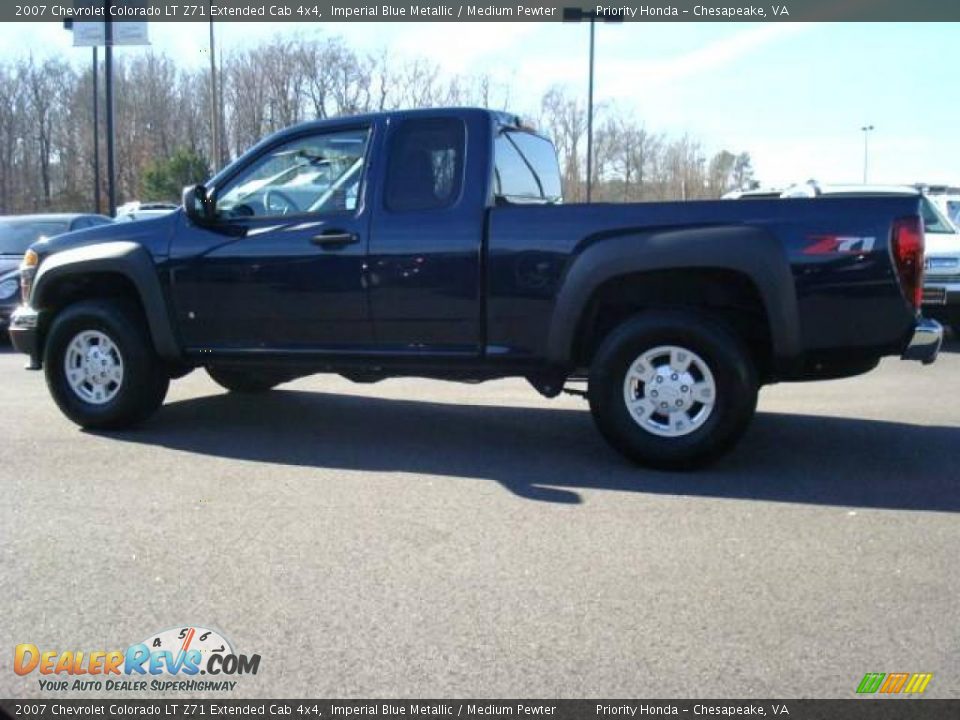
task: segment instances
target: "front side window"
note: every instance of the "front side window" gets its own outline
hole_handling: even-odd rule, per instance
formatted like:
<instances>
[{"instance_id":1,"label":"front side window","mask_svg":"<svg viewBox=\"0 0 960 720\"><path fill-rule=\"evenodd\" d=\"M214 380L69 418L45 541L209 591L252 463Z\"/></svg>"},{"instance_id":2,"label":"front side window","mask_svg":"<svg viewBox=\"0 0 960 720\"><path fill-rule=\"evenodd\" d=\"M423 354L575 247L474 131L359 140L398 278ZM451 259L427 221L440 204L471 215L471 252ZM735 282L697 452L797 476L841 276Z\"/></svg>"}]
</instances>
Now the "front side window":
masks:
<instances>
[{"instance_id":1,"label":"front side window","mask_svg":"<svg viewBox=\"0 0 960 720\"><path fill-rule=\"evenodd\" d=\"M459 197L462 184L465 129L462 121L454 118L432 118L405 121L392 137L389 154L386 191L386 207L393 211L419 211L439 209L452 205Z\"/></svg>"},{"instance_id":2,"label":"front side window","mask_svg":"<svg viewBox=\"0 0 960 720\"><path fill-rule=\"evenodd\" d=\"M216 205L217 216L225 218L254 217L277 217L286 215L335 213L356 210L369 136L368 127L313 135L292 140L269 151L244 170L217 194Z\"/></svg>"}]
</instances>

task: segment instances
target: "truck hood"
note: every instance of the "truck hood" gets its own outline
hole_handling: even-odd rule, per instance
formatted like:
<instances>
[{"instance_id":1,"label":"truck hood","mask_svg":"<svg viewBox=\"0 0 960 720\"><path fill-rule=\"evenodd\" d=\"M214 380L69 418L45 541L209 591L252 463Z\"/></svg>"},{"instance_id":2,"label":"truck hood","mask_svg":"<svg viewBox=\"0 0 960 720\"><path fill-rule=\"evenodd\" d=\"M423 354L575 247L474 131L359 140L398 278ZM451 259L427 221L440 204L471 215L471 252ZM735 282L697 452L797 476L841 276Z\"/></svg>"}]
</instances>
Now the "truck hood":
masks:
<instances>
[{"instance_id":1,"label":"truck hood","mask_svg":"<svg viewBox=\"0 0 960 720\"><path fill-rule=\"evenodd\" d=\"M39 240L30 247L38 254L41 261L50 255L61 251L105 242L124 241L136 243L144 246L155 256L165 256L168 251L170 235L182 211L178 210L163 216L145 220L103 225Z\"/></svg>"}]
</instances>

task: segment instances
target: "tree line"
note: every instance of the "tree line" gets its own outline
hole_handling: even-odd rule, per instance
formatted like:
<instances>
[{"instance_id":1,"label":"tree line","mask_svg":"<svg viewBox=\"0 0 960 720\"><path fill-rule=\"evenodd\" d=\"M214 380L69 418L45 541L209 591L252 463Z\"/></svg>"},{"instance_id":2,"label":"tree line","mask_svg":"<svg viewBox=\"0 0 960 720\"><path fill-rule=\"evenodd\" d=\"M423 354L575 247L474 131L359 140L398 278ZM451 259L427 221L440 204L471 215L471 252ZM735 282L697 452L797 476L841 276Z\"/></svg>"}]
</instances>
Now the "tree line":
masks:
<instances>
[{"instance_id":1,"label":"tree line","mask_svg":"<svg viewBox=\"0 0 960 720\"><path fill-rule=\"evenodd\" d=\"M180 67L170 56L150 50L115 61L116 178L118 200L177 200L181 186L199 181L269 133L302 121L390 109L469 105L522 112L555 141L562 168L566 200L576 202L585 198L587 122L586 101L564 85L551 88L538 100L518 95L509 84L495 81L488 75L446 74L440 65L424 58L395 58L386 50L371 54L355 51L339 37L275 39L224 55L218 67L218 98L212 98L210 69ZM93 68L54 57L38 60L33 54L0 65L0 214L52 211L89 211L94 205ZM638 201L715 198L730 190L755 185L749 154L722 150L710 156L696 139L649 130L631 114L613 105L598 105L594 117L593 198L600 201ZM100 112L101 197L106 208L104 112ZM218 108L222 139L215 158L211 128L214 108Z\"/></svg>"}]
</instances>

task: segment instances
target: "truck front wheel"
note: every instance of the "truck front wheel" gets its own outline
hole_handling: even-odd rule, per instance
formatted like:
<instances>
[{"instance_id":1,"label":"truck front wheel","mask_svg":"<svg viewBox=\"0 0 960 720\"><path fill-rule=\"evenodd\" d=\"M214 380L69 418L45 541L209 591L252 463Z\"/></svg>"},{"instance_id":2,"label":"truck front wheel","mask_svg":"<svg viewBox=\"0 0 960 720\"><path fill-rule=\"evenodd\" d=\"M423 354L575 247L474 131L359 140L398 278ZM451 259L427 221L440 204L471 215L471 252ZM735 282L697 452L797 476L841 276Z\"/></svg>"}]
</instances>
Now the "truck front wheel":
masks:
<instances>
[{"instance_id":1,"label":"truck front wheel","mask_svg":"<svg viewBox=\"0 0 960 720\"><path fill-rule=\"evenodd\" d=\"M141 315L132 304L111 300L89 300L68 306L55 317L47 336L44 353L44 366L47 385L60 410L71 420L82 427L93 429L121 429L137 424L153 413L162 403L169 385L169 377L154 350Z\"/></svg>"},{"instance_id":2,"label":"truck front wheel","mask_svg":"<svg viewBox=\"0 0 960 720\"><path fill-rule=\"evenodd\" d=\"M690 313L677 311L642 314L622 324L604 340L593 359L589 379L589 401L598 429L612 446L639 464L662 469L688 469L700 466L729 450L744 433L756 408L758 381L751 357L737 336L723 326Z\"/></svg>"}]
</instances>

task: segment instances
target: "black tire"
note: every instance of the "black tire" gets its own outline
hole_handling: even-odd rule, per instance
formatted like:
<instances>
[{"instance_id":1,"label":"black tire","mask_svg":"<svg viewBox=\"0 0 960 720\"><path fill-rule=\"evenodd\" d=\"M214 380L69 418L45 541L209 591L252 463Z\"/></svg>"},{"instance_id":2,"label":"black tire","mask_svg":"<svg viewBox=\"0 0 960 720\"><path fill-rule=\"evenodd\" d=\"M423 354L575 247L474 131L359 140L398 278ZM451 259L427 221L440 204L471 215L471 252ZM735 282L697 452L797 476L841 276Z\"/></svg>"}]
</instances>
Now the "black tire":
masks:
<instances>
[{"instance_id":1,"label":"black tire","mask_svg":"<svg viewBox=\"0 0 960 720\"><path fill-rule=\"evenodd\" d=\"M721 324L681 311L662 311L639 315L625 322L606 337L595 355L590 369L588 398L593 416L602 435L615 449L639 464L660 469L681 470L702 466L729 450L744 433L755 411L758 391L757 375L750 355L736 335ZM712 408L689 433L666 438L644 428L632 415L625 399L627 374L635 360L649 351L662 346L676 346L694 352L712 374L715 393ZM674 415L650 415L650 424L659 426ZM689 411L696 416L698 405L692 404ZM646 399L645 384L639 395Z\"/></svg>"},{"instance_id":2,"label":"black tire","mask_svg":"<svg viewBox=\"0 0 960 720\"><path fill-rule=\"evenodd\" d=\"M56 315L48 332L44 350L44 367L47 386L60 410L73 422L87 429L122 429L138 424L155 412L161 405L168 389L169 379L164 367L154 350L141 312L131 303L113 300L89 300L70 305ZM66 373L65 363L69 344L82 332L97 331L104 334L116 347L122 360L123 371L114 396L107 402L96 404L85 400L71 386Z\"/></svg>"},{"instance_id":3,"label":"black tire","mask_svg":"<svg viewBox=\"0 0 960 720\"><path fill-rule=\"evenodd\" d=\"M218 385L231 392L246 394L253 394L266 392L290 378L286 375L271 370L251 369L220 366L208 366L206 369L208 374Z\"/></svg>"}]
</instances>

